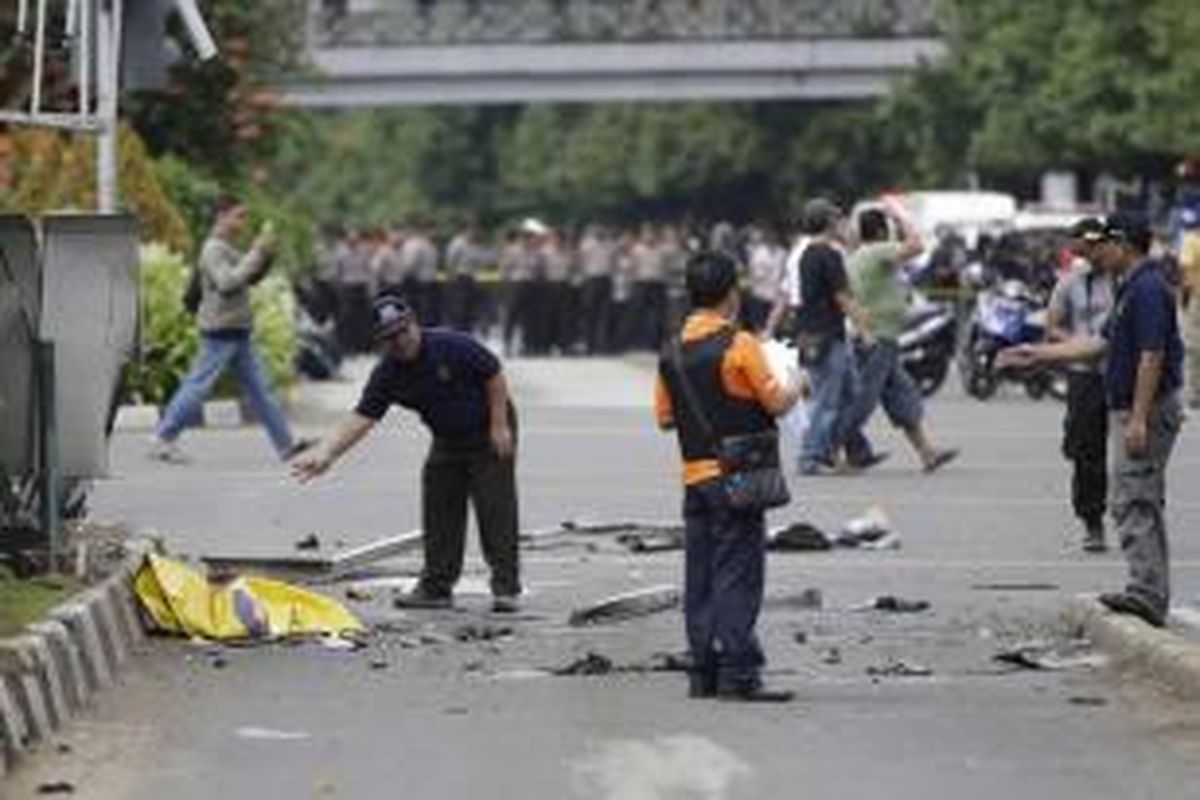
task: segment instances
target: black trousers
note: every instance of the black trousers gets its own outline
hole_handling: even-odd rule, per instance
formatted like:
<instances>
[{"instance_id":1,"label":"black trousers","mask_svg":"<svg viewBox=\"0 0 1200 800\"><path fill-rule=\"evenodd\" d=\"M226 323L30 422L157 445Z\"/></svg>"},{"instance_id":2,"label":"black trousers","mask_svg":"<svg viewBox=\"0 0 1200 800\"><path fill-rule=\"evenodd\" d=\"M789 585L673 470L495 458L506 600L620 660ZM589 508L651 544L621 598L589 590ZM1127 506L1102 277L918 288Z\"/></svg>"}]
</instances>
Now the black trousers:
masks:
<instances>
[{"instance_id":1,"label":"black trousers","mask_svg":"<svg viewBox=\"0 0 1200 800\"><path fill-rule=\"evenodd\" d=\"M443 321L445 325L459 331L473 332L477 324L478 314L478 289L475 277L468 275L459 275L451 278L444 288Z\"/></svg>"},{"instance_id":2,"label":"black trousers","mask_svg":"<svg viewBox=\"0 0 1200 800\"><path fill-rule=\"evenodd\" d=\"M637 330L633 347L656 352L662 347L665 332L667 293L667 284L663 281L652 280L635 282L631 300L637 314Z\"/></svg>"},{"instance_id":3,"label":"black trousers","mask_svg":"<svg viewBox=\"0 0 1200 800\"><path fill-rule=\"evenodd\" d=\"M766 555L766 532L763 512L739 511L731 508L719 482L710 481L686 488L683 511L685 522L685 624L692 662L690 679L694 688L708 690L720 688L745 689L758 687L765 658L755 630L764 594Z\"/></svg>"},{"instance_id":4,"label":"black trousers","mask_svg":"<svg viewBox=\"0 0 1200 800\"><path fill-rule=\"evenodd\" d=\"M468 515L468 502L474 508L483 555L491 571L491 588L494 595L516 595L520 593L518 539L518 507L515 476L515 457L501 460L488 443L464 446L435 441L427 456L422 475L422 498L423 542L425 563L420 585L427 594L442 596L451 594L462 570Z\"/></svg>"},{"instance_id":5,"label":"black trousers","mask_svg":"<svg viewBox=\"0 0 1200 800\"><path fill-rule=\"evenodd\" d=\"M1107 458L1108 414L1102 376L1096 373L1070 372L1068 378L1067 411L1064 422L1063 455L1073 463L1072 500L1075 515L1087 524L1101 523L1105 514L1108 488Z\"/></svg>"},{"instance_id":6,"label":"black trousers","mask_svg":"<svg viewBox=\"0 0 1200 800\"><path fill-rule=\"evenodd\" d=\"M588 354L596 354L608 351L609 346L613 299L613 288L611 276L594 276L586 279L581 289L581 312L584 340Z\"/></svg>"}]
</instances>

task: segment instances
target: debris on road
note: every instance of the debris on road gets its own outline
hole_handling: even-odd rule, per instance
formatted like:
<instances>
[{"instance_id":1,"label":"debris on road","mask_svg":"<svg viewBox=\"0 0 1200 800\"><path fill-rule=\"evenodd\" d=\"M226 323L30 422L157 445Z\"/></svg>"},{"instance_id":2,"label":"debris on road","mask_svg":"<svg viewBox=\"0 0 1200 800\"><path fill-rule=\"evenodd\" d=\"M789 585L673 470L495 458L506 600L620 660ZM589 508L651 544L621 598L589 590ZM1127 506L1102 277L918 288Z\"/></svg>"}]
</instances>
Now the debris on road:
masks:
<instances>
[{"instance_id":1,"label":"debris on road","mask_svg":"<svg viewBox=\"0 0 1200 800\"><path fill-rule=\"evenodd\" d=\"M687 672L691 667L691 659L689 653L656 652L648 660L632 664L622 668L622 671L635 672Z\"/></svg>"},{"instance_id":2,"label":"debris on road","mask_svg":"<svg viewBox=\"0 0 1200 800\"><path fill-rule=\"evenodd\" d=\"M973 591L1012 591L1016 592L1027 591L1057 591L1061 588L1058 584L1046 582L999 582L997 583L978 583L971 586Z\"/></svg>"},{"instance_id":3,"label":"debris on road","mask_svg":"<svg viewBox=\"0 0 1200 800\"><path fill-rule=\"evenodd\" d=\"M932 669L921 665L911 664L898 659L893 659L880 666L869 666L866 670L867 675L873 677L928 677L934 674Z\"/></svg>"},{"instance_id":4,"label":"debris on road","mask_svg":"<svg viewBox=\"0 0 1200 800\"><path fill-rule=\"evenodd\" d=\"M422 547L422 531L413 531L407 533L385 538L363 545L325 556L279 556L255 554L205 555L200 558L211 570L224 574L249 571L320 577L335 576L345 576L384 560L407 554Z\"/></svg>"},{"instance_id":5,"label":"debris on road","mask_svg":"<svg viewBox=\"0 0 1200 800\"><path fill-rule=\"evenodd\" d=\"M1051 671L1062 671L1078 669L1098 669L1107 665L1109 660L1106 655L1092 651L1089 643L1080 641L1063 646L1058 646L1048 642L1039 640L1019 644L992 656L994 661L1024 669Z\"/></svg>"},{"instance_id":6,"label":"debris on road","mask_svg":"<svg viewBox=\"0 0 1200 800\"><path fill-rule=\"evenodd\" d=\"M816 527L806 522L801 522L774 528L768 532L767 549L771 551L785 552L826 551L833 548L834 542L828 535Z\"/></svg>"},{"instance_id":7,"label":"debris on road","mask_svg":"<svg viewBox=\"0 0 1200 800\"><path fill-rule=\"evenodd\" d=\"M66 781L58 781L39 784L37 788L37 794L43 795L74 794L75 788L73 784Z\"/></svg>"},{"instance_id":8,"label":"debris on road","mask_svg":"<svg viewBox=\"0 0 1200 800\"><path fill-rule=\"evenodd\" d=\"M889 520L882 508L878 506L874 506L862 515L847 522L834 540L834 544L840 547L874 550L900 549L901 540L898 534L893 531Z\"/></svg>"},{"instance_id":9,"label":"debris on road","mask_svg":"<svg viewBox=\"0 0 1200 800\"><path fill-rule=\"evenodd\" d=\"M860 611L875 610L893 613L917 613L929 610L932 605L926 600L914 600L892 595L882 595L855 607L851 610Z\"/></svg>"},{"instance_id":10,"label":"debris on road","mask_svg":"<svg viewBox=\"0 0 1200 800\"><path fill-rule=\"evenodd\" d=\"M346 588L344 594L347 599L354 602L370 602L374 600L374 594L368 590L358 586L351 586Z\"/></svg>"},{"instance_id":11,"label":"debris on road","mask_svg":"<svg viewBox=\"0 0 1200 800\"><path fill-rule=\"evenodd\" d=\"M306 536L299 540L295 544L295 549L302 551L319 550L321 547L320 538L314 533Z\"/></svg>"},{"instance_id":12,"label":"debris on road","mask_svg":"<svg viewBox=\"0 0 1200 800\"><path fill-rule=\"evenodd\" d=\"M302 741L311 738L309 733L301 731L289 731L258 727L240 727L235 732L236 737L242 739L272 741Z\"/></svg>"},{"instance_id":13,"label":"debris on road","mask_svg":"<svg viewBox=\"0 0 1200 800\"><path fill-rule=\"evenodd\" d=\"M386 669L390 666L390 662L383 656L377 656L370 659L369 664L369 668L372 670L382 670Z\"/></svg>"},{"instance_id":14,"label":"debris on road","mask_svg":"<svg viewBox=\"0 0 1200 800\"><path fill-rule=\"evenodd\" d=\"M802 630L794 631L793 640L796 644L803 645L807 645L809 638L807 632Z\"/></svg>"},{"instance_id":15,"label":"debris on road","mask_svg":"<svg viewBox=\"0 0 1200 800\"><path fill-rule=\"evenodd\" d=\"M355 616L335 600L282 582L254 576L241 577L226 586L214 586L201 574L182 563L150 554L135 576L134 591L156 629L165 633L218 641L227 640L260 641L315 634L340 635L345 632L362 632L363 626Z\"/></svg>"},{"instance_id":16,"label":"debris on road","mask_svg":"<svg viewBox=\"0 0 1200 800\"><path fill-rule=\"evenodd\" d=\"M640 531L668 531L682 527L676 522L652 522L624 521L614 522L608 521L566 520L561 525L562 530L578 534L591 534L600 535L626 533Z\"/></svg>"},{"instance_id":17,"label":"debris on road","mask_svg":"<svg viewBox=\"0 0 1200 800\"><path fill-rule=\"evenodd\" d=\"M550 670L551 674L558 676L577 676L584 675L589 676L609 674L614 671L614 662L606 656L589 650L585 655L562 667Z\"/></svg>"},{"instance_id":18,"label":"debris on road","mask_svg":"<svg viewBox=\"0 0 1200 800\"><path fill-rule=\"evenodd\" d=\"M617 542L633 553L645 553L660 552L684 549L685 533L683 526L669 528L640 529L617 535Z\"/></svg>"},{"instance_id":19,"label":"debris on road","mask_svg":"<svg viewBox=\"0 0 1200 800\"><path fill-rule=\"evenodd\" d=\"M836 647L830 647L823 655L821 659L822 663L829 665L840 665L843 661L842 655L840 649Z\"/></svg>"},{"instance_id":20,"label":"debris on road","mask_svg":"<svg viewBox=\"0 0 1200 800\"><path fill-rule=\"evenodd\" d=\"M770 607L785 608L793 610L812 611L822 610L824 604L822 591L818 588L808 587L798 593L781 595L771 595L765 599L764 604Z\"/></svg>"},{"instance_id":21,"label":"debris on road","mask_svg":"<svg viewBox=\"0 0 1200 800\"><path fill-rule=\"evenodd\" d=\"M496 626L485 624L466 624L455 629L452 634L454 640L460 642L487 642L514 636L514 629L510 626Z\"/></svg>"},{"instance_id":22,"label":"debris on road","mask_svg":"<svg viewBox=\"0 0 1200 800\"><path fill-rule=\"evenodd\" d=\"M590 605L574 610L569 617L568 624L574 627L612 623L649 615L677 608L681 602L681 594L677 587L667 585L647 588L610 597Z\"/></svg>"},{"instance_id":23,"label":"debris on road","mask_svg":"<svg viewBox=\"0 0 1200 800\"><path fill-rule=\"evenodd\" d=\"M1078 706L1097 707L1107 706L1108 702L1106 698L1098 696L1072 696L1067 699L1069 704Z\"/></svg>"}]
</instances>

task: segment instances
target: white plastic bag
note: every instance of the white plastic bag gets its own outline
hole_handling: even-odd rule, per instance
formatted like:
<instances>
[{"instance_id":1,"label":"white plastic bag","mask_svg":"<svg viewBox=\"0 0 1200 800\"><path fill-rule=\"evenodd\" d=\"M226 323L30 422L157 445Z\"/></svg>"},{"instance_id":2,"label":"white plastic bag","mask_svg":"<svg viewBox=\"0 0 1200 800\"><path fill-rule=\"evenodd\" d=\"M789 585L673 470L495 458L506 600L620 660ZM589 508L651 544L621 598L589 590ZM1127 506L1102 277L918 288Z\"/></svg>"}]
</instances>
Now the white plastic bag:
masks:
<instances>
[{"instance_id":1,"label":"white plastic bag","mask_svg":"<svg viewBox=\"0 0 1200 800\"><path fill-rule=\"evenodd\" d=\"M774 376L789 390L794 387L803 379L796 348L777 340L770 340L763 344L769 368ZM808 425L808 411L806 402L802 399L786 414L777 420L782 439L798 449Z\"/></svg>"}]
</instances>

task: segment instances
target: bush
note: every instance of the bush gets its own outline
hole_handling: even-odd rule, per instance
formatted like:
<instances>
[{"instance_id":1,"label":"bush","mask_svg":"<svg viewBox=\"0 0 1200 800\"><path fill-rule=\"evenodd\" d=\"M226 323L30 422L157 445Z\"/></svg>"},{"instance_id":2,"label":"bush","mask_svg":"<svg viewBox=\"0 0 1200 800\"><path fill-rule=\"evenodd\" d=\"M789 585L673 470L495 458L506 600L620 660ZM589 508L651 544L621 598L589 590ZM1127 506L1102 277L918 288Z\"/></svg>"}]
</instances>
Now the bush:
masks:
<instances>
[{"instance_id":1,"label":"bush","mask_svg":"<svg viewBox=\"0 0 1200 800\"><path fill-rule=\"evenodd\" d=\"M192 267L182 256L162 245L154 244L142 247L140 259L141 323L142 338L141 357L126 369L126 395L135 401L157 405L163 405L175 391L188 369L197 350L199 340L195 319L183 308L182 299ZM290 385L295 378L294 363L296 340L293 319L295 308L290 283L281 275L271 275L252 291L251 300L255 315L255 339L273 385L278 389ZM227 380L222 382L218 393L226 394L236 389L234 384Z\"/></svg>"}]
</instances>

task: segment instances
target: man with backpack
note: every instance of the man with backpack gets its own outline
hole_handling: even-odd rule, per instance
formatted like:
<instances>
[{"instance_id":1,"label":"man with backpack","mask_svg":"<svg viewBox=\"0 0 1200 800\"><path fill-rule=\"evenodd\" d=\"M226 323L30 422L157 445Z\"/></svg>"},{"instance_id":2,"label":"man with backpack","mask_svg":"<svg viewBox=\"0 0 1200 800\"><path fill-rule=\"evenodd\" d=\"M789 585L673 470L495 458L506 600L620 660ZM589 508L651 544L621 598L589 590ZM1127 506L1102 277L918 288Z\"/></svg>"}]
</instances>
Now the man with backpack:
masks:
<instances>
[{"instance_id":1,"label":"man with backpack","mask_svg":"<svg viewBox=\"0 0 1200 800\"><path fill-rule=\"evenodd\" d=\"M189 460L179 447L178 439L184 429L199 413L202 404L226 369L232 366L256 417L261 420L279 458L285 461L306 449L312 443L294 438L279 405L272 394L264 368L252 340L253 319L250 303L250 289L264 278L269 271L276 238L269 224L264 226L245 255L236 249L234 242L246 226L248 213L244 204L232 197L222 197L217 201L216 218L211 234L203 246L192 282L184 302L196 317L200 332L199 352L189 372L166 407L154 435L150 457L168 463L185 463Z\"/></svg>"}]
</instances>

